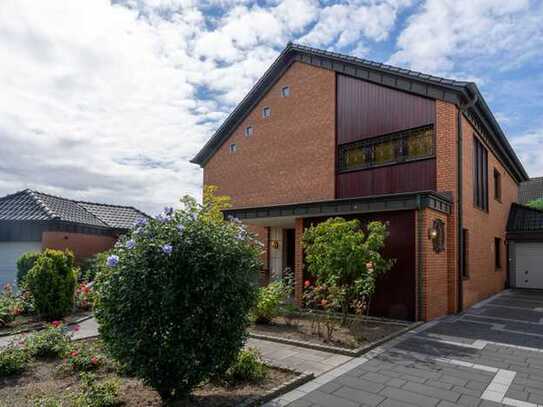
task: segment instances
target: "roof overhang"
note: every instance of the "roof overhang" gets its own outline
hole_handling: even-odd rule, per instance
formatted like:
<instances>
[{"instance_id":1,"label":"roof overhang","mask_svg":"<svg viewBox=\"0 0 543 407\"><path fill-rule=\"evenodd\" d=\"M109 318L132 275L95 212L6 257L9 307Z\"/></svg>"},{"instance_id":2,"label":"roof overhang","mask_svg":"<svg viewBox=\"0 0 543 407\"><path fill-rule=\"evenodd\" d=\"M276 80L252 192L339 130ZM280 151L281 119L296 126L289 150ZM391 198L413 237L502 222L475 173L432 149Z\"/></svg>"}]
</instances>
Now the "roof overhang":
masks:
<instances>
[{"instance_id":1,"label":"roof overhang","mask_svg":"<svg viewBox=\"0 0 543 407\"><path fill-rule=\"evenodd\" d=\"M215 153L293 62L297 61L358 78L384 86L421 96L453 103L459 106L468 106L468 113L489 136L490 142L501 160L515 179L519 182L527 180L528 175L514 152L476 85L472 82L459 81L438 77L367 60L295 44L289 43L274 62L222 124L211 138L190 162L204 166Z\"/></svg>"},{"instance_id":2,"label":"roof overhang","mask_svg":"<svg viewBox=\"0 0 543 407\"><path fill-rule=\"evenodd\" d=\"M227 209L222 212L227 217L234 217L244 221L258 224L279 223L283 222L290 223L296 218L331 216L338 216L352 214L357 214L421 209L428 208L447 214L451 213L452 202L447 195L429 191L422 192L393 194L355 198L308 202L260 207Z\"/></svg>"}]
</instances>

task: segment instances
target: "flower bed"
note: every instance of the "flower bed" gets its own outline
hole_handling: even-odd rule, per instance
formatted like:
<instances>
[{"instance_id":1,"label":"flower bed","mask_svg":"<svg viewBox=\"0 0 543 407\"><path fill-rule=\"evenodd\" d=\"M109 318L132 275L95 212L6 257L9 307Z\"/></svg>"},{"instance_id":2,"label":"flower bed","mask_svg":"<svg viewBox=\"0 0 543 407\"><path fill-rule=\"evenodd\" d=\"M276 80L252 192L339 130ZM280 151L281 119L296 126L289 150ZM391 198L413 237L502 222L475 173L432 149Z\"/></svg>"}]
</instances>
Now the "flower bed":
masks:
<instances>
[{"instance_id":1,"label":"flower bed","mask_svg":"<svg viewBox=\"0 0 543 407\"><path fill-rule=\"evenodd\" d=\"M44 329L47 325L47 322L35 315L31 314L29 315L21 315L16 318L7 326L0 328L0 337L6 336L38 330ZM92 317L92 311L85 311L79 310L63 318L63 323L67 325L76 324Z\"/></svg>"},{"instance_id":2,"label":"flower bed","mask_svg":"<svg viewBox=\"0 0 543 407\"><path fill-rule=\"evenodd\" d=\"M139 380L123 374L117 365L106 355L100 341L95 339L75 342L63 357L34 357L21 374L0 378L0 398L6 405L15 406L30 405L65 406L80 405L76 402L90 385L86 382L90 376L93 396L105 397L114 395L114 405L139 406L162 406L162 402L157 392ZM177 405L210 407L221 406L248 406L257 405L285 393L311 379L312 375L297 372L280 367L266 365L264 379L255 383L239 381L229 385L225 381L214 383L209 382L198 386L186 400L180 400Z\"/></svg>"},{"instance_id":3,"label":"flower bed","mask_svg":"<svg viewBox=\"0 0 543 407\"><path fill-rule=\"evenodd\" d=\"M250 335L256 338L304 346L309 348L326 350L332 352L354 356L361 354L375 346L411 329L418 324L413 323L375 318L365 318L360 320L356 318L350 318L345 326L341 326L339 315L335 322L335 330L332 339L327 339L324 325L329 315L299 313L299 316L286 318L282 316L274 318L269 324L253 324L249 329ZM319 329L317 322L321 323Z\"/></svg>"}]
</instances>

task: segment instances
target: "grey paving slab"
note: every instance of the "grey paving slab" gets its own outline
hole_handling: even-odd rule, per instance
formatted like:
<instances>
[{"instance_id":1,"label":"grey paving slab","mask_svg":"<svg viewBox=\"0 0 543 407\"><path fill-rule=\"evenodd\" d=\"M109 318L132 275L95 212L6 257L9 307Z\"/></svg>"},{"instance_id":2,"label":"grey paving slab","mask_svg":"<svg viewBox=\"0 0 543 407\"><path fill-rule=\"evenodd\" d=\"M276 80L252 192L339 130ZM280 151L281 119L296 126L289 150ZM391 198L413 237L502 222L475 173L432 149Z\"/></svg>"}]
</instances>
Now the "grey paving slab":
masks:
<instances>
[{"instance_id":1,"label":"grey paving slab","mask_svg":"<svg viewBox=\"0 0 543 407\"><path fill-rule=\"evenodd\" d=\"M322 406L376 405L380 407L415 406L449 407L456 406L494 407L501 406L521 406L536 407L543 402L543 326L540 322L543 317L543 292L509 291L481 303L461 315L448 317L424 326L415 333L409 333L382 346L384 350L358 366L346 371L332 370L323 376L327 380L303 395L297 401ZM356 358L349 363L357 362Z\"/></svg>"}]
</instances>

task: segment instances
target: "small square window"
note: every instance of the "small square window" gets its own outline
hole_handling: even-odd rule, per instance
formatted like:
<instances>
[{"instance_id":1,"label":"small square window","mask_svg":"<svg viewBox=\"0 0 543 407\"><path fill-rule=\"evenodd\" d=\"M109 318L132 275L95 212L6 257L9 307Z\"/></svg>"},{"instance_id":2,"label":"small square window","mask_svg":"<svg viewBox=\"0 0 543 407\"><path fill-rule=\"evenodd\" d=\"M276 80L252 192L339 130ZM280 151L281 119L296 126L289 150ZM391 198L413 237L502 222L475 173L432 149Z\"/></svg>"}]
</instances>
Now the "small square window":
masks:
<instances>
[{"instance_id":1,"label":"small square window","mask_svg":"<svg viewBox=\"0 0 543 407\"><path fill-rule=\"evenodd\" d=\"M271 115L271 108L269 107L264 107L262 111L262 117L265 118L269 118Z\"/></svg>"},{"instance_id":2,"label":"small square window","mask_svg":"<svg viewBox=\"0 0 543 407\"><path fill-rule=\"evenodd\" d=\"M231 153L235 153L237 150L237 144L233 143L231 144L230 145L230 151Z\"/></svg>"},{"instance_id":3,"label":"small square window","mask_svg":"<svg viewBox=\"0 0 543 407\"><path fill-rule=\"evenodd\" d=\"M290 90L288 86L284 86L286 87L283 87L281 91L281 95L284 97L288 97L290 94Z\"/></svg>"},{"instance_id":4,"label":"small square window","mask_svg":"<svg viewBox=\"0 0 543 407\"><path fill-rule=\"evenodd\" d=\"M253 134L253 128L250 126L245 128L245 136L248 137L252 136Z\"/></svg>"}]
</instances>

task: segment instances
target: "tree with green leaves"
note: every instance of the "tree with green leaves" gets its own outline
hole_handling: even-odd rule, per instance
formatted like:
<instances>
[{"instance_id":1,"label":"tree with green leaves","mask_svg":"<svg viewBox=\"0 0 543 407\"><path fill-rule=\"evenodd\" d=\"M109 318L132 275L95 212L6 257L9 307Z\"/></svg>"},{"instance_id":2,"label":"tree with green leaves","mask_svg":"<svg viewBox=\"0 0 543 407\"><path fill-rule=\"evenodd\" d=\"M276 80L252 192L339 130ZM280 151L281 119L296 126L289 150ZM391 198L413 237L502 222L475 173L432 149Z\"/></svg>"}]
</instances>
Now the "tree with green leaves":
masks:
<instances>
[{"instance_id":1,"label":"tree with green leaves","mask_svg":"<svg viewBox=\"0 0 543 407\"><path fill-rule=\"evenodd\" d=\"M533 200L528 203L527 206L528 206L535 209L542 210L543 210L543 199L536 199L538 200Z\"/></svg>"},{"instance_id":2,"label":"tree with green leaves","mask_svg":"<svg viewBox=\"0 0 543 407\"><path fill-rule=\"evenodd\" d=\"M367 234L363 231L359 221L355 219L350 221L337 217L312 226L305 231L303 239L309 273L314 276L318 285L329 287L335 287L339 297L338 302L343 313L345 322L349 311L354 304L361 301L368 307L370 298L374 294L377 278L392 267L394 260L384 258L381 253L388 235L387 226L380 222L370 222L367 226Z\"/></svg>"}]
</instances>

